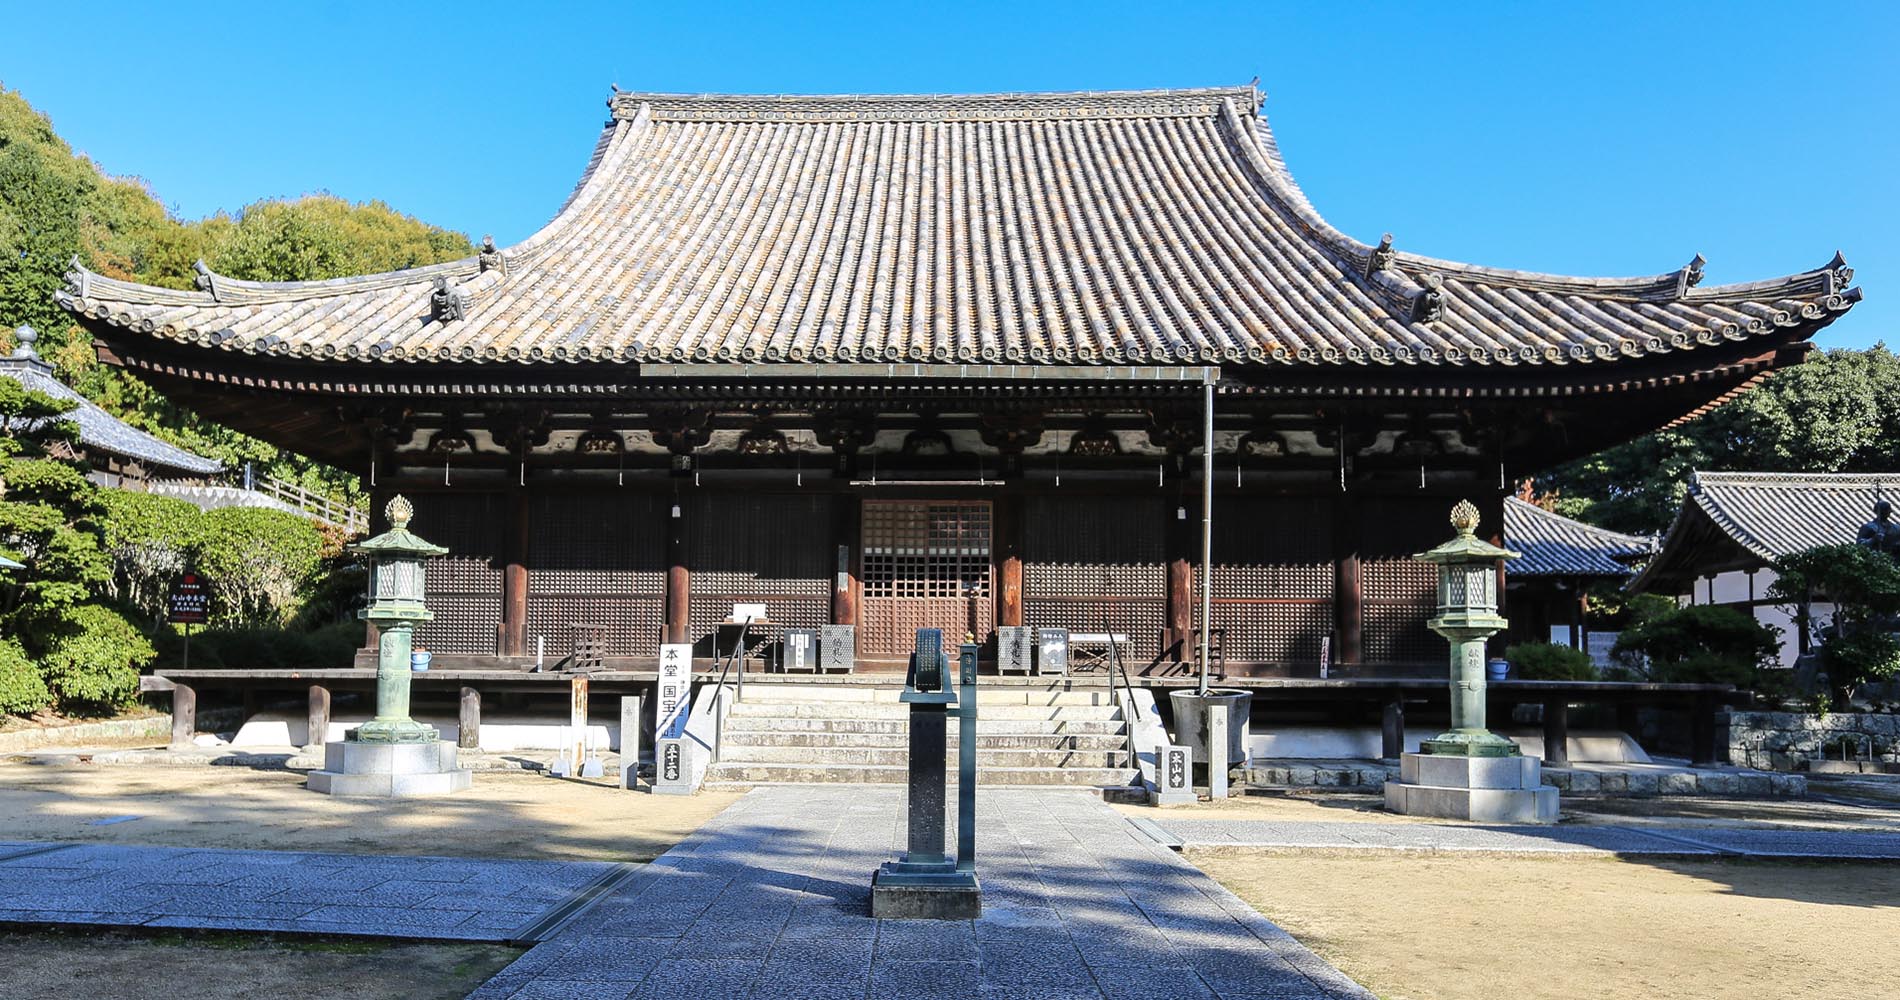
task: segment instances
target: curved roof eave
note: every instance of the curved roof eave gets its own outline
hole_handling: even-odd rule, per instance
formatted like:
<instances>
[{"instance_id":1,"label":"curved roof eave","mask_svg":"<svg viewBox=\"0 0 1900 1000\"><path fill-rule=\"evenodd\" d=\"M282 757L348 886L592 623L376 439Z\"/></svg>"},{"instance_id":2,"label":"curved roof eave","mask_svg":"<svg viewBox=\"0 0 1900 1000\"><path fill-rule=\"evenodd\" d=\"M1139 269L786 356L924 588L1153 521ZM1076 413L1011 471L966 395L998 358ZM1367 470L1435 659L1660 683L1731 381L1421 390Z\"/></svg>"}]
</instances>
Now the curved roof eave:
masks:
<instances>
[{"instance_id":1,"label":"curved roof eave","mask_svg":"<svg viewBox=\"0 0 1900 1000\"><path fill-rule=\"evenodd\" d=\"M1608 279L1539 274L1444 261L1357 242L1329 225L1297 187L1258 108L1258 90L1247 88L1049 94L826 96L616 94L593 155L563 207L537 232L515 245L428 267L308 282L245 282L201 270L199 290L179 291L114 280L75 265L57 301L85 319L189 344L254 354L413 362L554 361L1000 361L1051 364L1402 365L1468 362L1502 366L1601 363L1758 337L1803 340L1859 301L1845 262L1766 281L1700 288L1701 258L1668 275ZM748 188L709 168L680 180L679 169L736 148L756 175ZM752 275L682 283L677 270L717 263ZM786 137L801 125L820 131L847 126L870 138ZM787 179L768 206L756 194L769 175ZM929 308L914 321L898 307L909 298ZM832 175L861 178L845 195Z\"/></svg>"}]
</instances>

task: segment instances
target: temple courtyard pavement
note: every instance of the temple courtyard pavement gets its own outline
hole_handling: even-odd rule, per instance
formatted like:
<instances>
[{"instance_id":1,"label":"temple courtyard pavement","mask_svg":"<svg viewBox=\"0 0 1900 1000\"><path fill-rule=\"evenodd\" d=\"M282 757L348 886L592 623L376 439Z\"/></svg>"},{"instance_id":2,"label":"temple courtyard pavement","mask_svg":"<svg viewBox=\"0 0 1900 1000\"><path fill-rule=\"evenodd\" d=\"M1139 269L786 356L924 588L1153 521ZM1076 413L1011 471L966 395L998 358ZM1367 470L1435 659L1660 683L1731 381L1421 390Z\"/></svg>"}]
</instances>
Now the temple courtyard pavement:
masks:
<instances>
[{"instance_id":1,"label":"temple courtyard pavement","mask_svg":"<svg viewBox=\"0 0 1900 1000\"><path fill-rule=\"evenodd\" d=\"M984 790L978 858L986 912L974 923L874 921L867 915L868 873L903 841L901 792L886 787L799 786L670 798L527 774L483 773L465 796L398 803L336 800L305 793L298 773L225 767L0 764L0 996L678 997L1315 998L1900 996L1900 810L1879 800L1566 800L1566 822L1550 828L1502 828L1406 819L1377 812L1371 795L1266 795L1170 810L1110 805L1080 791Z\"/></svg>"}]
</instances>

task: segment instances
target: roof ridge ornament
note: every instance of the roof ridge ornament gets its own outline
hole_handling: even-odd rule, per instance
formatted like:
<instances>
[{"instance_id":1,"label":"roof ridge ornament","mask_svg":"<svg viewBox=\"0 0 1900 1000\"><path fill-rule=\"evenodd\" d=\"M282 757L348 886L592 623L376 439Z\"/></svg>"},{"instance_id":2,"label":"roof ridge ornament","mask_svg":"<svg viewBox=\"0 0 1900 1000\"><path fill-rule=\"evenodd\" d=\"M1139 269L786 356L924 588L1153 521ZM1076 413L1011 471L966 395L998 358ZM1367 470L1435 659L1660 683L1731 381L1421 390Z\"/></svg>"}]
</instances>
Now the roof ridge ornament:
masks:
<instances>
[{"instance_id":1,"label":"roof ridge ornament","mask_svg":"<svg viewBox=\"0 0 1900 1000\"><path fill-rule=\"evenodd\" d=\"M492 234L485 234L477 257L478 263L478 273L485 273L491 270L500 270L504 276L508 273L505 259L495 242Z\"/></svg>"},{"instance_id":2,"label":"roof ridge ornament","mask_svg":"<svg viewBox=\"0 0 1900 1000\"><path fill-rule=\"evenodd\" d=\"M11 354L12 360L29 361L37 361L41 360L32 345L38 340L38 333L29 325L23 324L16 328L15 335L16 345Z\"/></svg>"},{"instance_id":3,"label":"roof ridge ornament","mask_svg":"<svg viewBox=\"0 0 1900 1000\"><path fill-rule=\"evenodd\" d=\"M469 302L467 293L458 287L450 287L446 276L438 276L434 280L432 291L430 295L431 319L444 324L466 318Z\"/></svg>"},{"instance_id":4,"label":"roof ridge ornament","mask_svg":"<svg viewBox=\"0 0 1900 1000\"><path fill-rule=\"evenodd\" d=\"M1850 286L1854 276L1854 269L1848 266L1842 253L1838 249L1825 267L1830 283L1829 293L1838 293Z\"/></svg>"},{"instance_id":5,"label":"roof ridge ornament","mask_svg":"<svg viewBox=\"0 0 1900 1000\"><path fill-rule=\"evenodd\" d=\"M1383 234L1378 245L1369 252L1362 274L1369 282L1375 272L1390 268L1396 256L1393 246L1393 236L1390 232Z\"/></svg>"},{"instance_id":6,"label":"roof ridge ornament","mask_svg":"<svg viewBox=\"0 0 1900 1000\"><path fill-rule=\"evenodd\" d=\"M75 252L69 259L69 268L62 276L69 290L81 299L89 296L92 272L84 266L79 254Z\"/></svg>"},{"instance_id":7,"label":"roof ridge ornament","mask_svg":"<svg viewBox=\"0 0 1900 1000\"><path fill-rule=\"evenodd\" d=\"M1679 299L1684 297L1690 288L1694 287L1702 281L1707 260L1702 254L1696 253L1692 259L1682 268L1677 273L1677 281L1675 297Z\"/></svg>"},{"instance_id":8,"label":"roof ridge ornament","mask_svg":"<svg viewBox=\"0 0 1900 1000\"><path fill-rule=\"evenodd\" d=\"M1444 309L1443 276L1433 273L1418 275L1417 282L1423 287L1413 300L1411 322L1435 322L1443 319Z\"/></svg>"},{"instance_id":9,"label":"roof ridge ornament","mask_svg":"<svg viewBox=\"0 0 1900 1000\"><path fill-rule=\"evenodd\" d=\"M203 259L199 258L193 263L193 269L195 273L194 282L196 288L201 291L208 292L215 301L223 302L223 298L219 286L221 276L214 273Z\"/></svg>"}]
</instances>

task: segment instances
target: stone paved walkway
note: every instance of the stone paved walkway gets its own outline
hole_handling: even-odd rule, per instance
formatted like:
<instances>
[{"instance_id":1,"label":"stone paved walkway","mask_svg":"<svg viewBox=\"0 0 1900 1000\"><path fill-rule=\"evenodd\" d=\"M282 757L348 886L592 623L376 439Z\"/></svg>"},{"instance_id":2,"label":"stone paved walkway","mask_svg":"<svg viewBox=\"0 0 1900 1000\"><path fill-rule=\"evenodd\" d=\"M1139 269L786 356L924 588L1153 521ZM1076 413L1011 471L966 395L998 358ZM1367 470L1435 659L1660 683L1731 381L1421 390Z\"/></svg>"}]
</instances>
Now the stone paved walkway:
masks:
<instances>
[{"instance_id":1,"label":"stone paved walkway","mask_svg":"<svg viewBox=\"0 0 1900 1000\"><path fill-rule=\"evenodd\" d=\"M77 924L266 931L468 941L539 940L543 928L586 897L589 888L622 875L632 867L590 862L542 862L88 845L0 843L0 922Z\"/></svg>"},{"instance_id":2,"label":"stone paved walkway","mask_svg":"<svg viewBox=\"0 0 1900 1000\"><path fill-rule=\"evenodd\" d=\"M1067 791L985 790L979 801L978 869L984 896L983 918L968 922L875 921L868 916L870 874L902 842L901 792L883 788L812 786L757 789L471 994L481 1000L568 998L907 1000L911 998L1011 1000L1290 1000L1371 996L1208 877L1090 795Z\"/></svg>"},{"instance_id":3,"label":"stone paved walkway","mask_svg":"<svg viewBox=\"0 0 1900 1000\"><path fill-rule=\"evenodd\" d=\"M1326 849L1482 851L1541 853L1592 853L1737 856L1760 858L1819 859L1900 859L1900 834L1787 828L1584 826L1483 826L1410 823L1285 822L1249 820L1163 818L1135 820L1135 826L1163 844L1178 847L1240 847Z\"/></svg>"}]
</instances>

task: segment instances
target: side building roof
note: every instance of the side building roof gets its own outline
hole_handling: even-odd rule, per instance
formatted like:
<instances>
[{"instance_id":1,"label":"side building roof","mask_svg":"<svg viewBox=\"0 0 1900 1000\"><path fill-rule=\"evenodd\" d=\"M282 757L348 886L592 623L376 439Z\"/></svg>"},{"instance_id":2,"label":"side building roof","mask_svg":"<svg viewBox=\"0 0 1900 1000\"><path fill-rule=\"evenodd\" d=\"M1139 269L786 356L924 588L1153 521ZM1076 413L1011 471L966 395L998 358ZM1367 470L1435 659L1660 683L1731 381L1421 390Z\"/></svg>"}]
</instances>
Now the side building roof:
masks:
<instances>
[{"instance_id":1,"label":"side building roof","mask_svg":"<svg viewBox=\"0 0 1900 1000\"><path fill-rule=\"evenodd\" d=\"M1900 474L1697 472L1692 478L1687 498L1659 547L1657 555L1629 585L1631 591L1669 593L1683 592L1696 578L1734 569L1753 569L1766 562L1816 546L1854 542L1860 526L1872 519L1874 503L1882 499L1893 501L1900 492Z\"/></svg>"},{"instance_id":2,"label":"side building roof","mask_svg":"<svg viewBox=\"0 0 1900 1000\"><path fill-rule=\"evenodd\" d=\"M77 403L77 407L64 416L79 425L81 443L89 450L110 453L163 469L198 475L209 475L223 470L221 463L170 444L125 423L86 399L54 376L53 367L34 352L35 333L28 327L23 327L15 334L19 345L10 357L0 357L0 376L12 379L30 390Z\"/></svg>"},{"instance_id":3,"label":"side building roof","mask_svg":"<svg viewBox=\"0 0 1900 1000\"><path fill-rule=\"evenodd\" d=\"M921 96L755 96L618 93L581 180L553 221L520 243L441 265L322 281L260 284L200 270L197 289L180 291L116 281L75 265L58 300L98 333L284 361L434 364L929 362L1056 365L1220 365L1235 376L1278 371L1281 378L1458 369L1460 382L1526 369L1598 384L1645 360L1702 351L1720 365L1726 348L1756 342L1756 353L1803 340L1847 311L1860 296L1840 255L1812 271L1741 284L1705 286L1700 255L1663 274L1630 278L1574 278L1450 262L1350 238L1325 222L1293 181L1252 87L1157 91Z\"/></svg>"},{"instance_id":4,"label":"side building roof","mask_svg":"<svg viewBox=\"0 0 1900 1000\"><path fill-rule=\"evenodd\" d=\"M1636 573L1631 563L1651 555L1656 549L1656 539L1615 532L1559 515L1513 496L1505 499L1503 515L1505 547L1521 553L1520 558L1505 562L1506 575L1513 579L1543 577L1597 577L1623 579Z\"/></svg>"}]
</instances>

